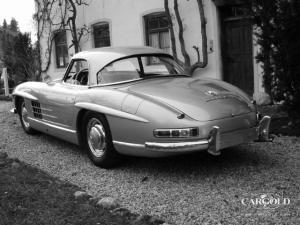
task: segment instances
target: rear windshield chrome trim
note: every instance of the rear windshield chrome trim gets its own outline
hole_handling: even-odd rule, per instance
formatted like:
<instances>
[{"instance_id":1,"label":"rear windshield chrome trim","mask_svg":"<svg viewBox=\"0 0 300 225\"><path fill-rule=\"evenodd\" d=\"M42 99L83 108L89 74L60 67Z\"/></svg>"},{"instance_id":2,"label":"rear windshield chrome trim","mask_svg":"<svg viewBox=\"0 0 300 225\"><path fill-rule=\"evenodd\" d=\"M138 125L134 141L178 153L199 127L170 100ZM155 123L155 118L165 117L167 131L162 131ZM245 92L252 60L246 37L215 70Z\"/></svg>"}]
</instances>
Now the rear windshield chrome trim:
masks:
<instances>
[{"instance_id":1,"label":"rear windshield chrome trim","mask_svg":"<svg viewBox=\"0 0 300 225\"><path fill-rule=\"evenodd\" d=\"M124 84L132 82L137 81L143 80L143 78L137 78L139 79L134 79L125 81L115 82L103 84L92 85L88 87L90 88L99 87L111 86L113 85Z\"/></svg>"}]
</instances>

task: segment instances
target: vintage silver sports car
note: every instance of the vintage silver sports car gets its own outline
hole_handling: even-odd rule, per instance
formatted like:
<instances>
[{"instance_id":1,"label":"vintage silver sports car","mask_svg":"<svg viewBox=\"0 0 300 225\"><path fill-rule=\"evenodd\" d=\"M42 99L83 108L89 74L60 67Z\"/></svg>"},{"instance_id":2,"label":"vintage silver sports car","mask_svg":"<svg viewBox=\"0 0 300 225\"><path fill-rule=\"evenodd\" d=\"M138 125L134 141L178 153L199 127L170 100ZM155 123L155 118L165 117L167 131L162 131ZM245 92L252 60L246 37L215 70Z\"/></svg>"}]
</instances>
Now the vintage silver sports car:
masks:
<instances>
[{"instance_id":1,"label":"vintage silver sports car","mask_svg":"<svg viewBox=\"0 0 300 225\"><path fill-rule=\"evenodd\" d=\"M21 123L25 131L30 134L40 131L82 146L86 149L90 158L96 165L107 168L116 164L119 160L121 155L128 155L152 157L158 157L205 150L214 155L219 155L221 149L252 141L268 141L270 117L260 118L255 105L246 94L236 87L219 80L195 78L184 74L183 69L174 61L173 57L160 50L148 47L120 47L96 49L75 54L61 79L45 82L26 82L16 87L13 93L15 107L14 112L19 114Z\"/></svg>"}]
</instances>

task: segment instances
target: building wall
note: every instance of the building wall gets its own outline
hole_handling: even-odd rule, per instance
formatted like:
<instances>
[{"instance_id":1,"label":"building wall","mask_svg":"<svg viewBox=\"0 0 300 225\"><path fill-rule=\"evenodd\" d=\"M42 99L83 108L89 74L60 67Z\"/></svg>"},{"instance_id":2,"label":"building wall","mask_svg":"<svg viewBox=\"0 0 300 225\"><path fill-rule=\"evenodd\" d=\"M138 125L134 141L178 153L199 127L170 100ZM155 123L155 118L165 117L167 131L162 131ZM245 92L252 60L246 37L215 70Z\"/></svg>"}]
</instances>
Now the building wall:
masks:
<instances>
[{"instance_id":1,"label":"building wall","mask_svg":"<svg viewBox=\"0 0 300 225\"><path fill-rule=\"evenodd\" d=\"M91 0L89 6L82 6L78 8L77 28L87 25L91 29L93 24L104 21L110 23L111 46L123 46L146 45L145 34L145 29L143 16L155 12L164 12L164 0L101 0L93 1ZM205 12L207 23L208 55L208 64L206 68L196 70L194 76L201 77L208 77L218 79L222 79L222 62L221 53L220 30L220 25L217 7L212 0L204 0ZM179 1L179 8L184 26L184 34L186 49L190 56L192 64L197 60L197 56L193 46L195 45L199 47L201 53L201 35L200 18L198 8L197 1ZM53 48L52 61L47 74L53 78L57 78L61 77L65 69L57 69L55 61L55 51ZM183 60L180 49L180 45L178 41L178 28L172 2L174 1L169 1L172 18L175 30L177 49L179 58ZM94 47L93 33L90 33L81 40L81 50L87 50ZM254 63L255 77L254 75L255 92L262 91L259 65ZM69 57L74 56L74 50L72 47L69 51ZM68 44L71 44L71 37L68 33Z\"/></svg>"}]
</instances>

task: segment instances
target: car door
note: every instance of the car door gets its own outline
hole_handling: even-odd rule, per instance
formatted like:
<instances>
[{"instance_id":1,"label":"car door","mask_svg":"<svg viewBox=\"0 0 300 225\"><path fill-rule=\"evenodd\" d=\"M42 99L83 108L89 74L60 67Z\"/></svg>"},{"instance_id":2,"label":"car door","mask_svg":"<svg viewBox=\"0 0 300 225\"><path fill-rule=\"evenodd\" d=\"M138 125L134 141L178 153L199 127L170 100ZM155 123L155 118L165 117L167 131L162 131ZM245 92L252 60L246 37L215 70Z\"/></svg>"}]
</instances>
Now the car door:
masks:
<instances>
[{"instance_id":1,"label":"car door","mask_svg":"<svg viewBox=\"0 0 300 225\"><path fill-rule=\"evenodd\" d=\"M76 130L75 120L74 115L74 105L76 97L81 91L88 89L87 82L88 84L88 64L86 60L80 59L72 60L63 79L59 81L50 83L44 86L44 89L40 91L41 106L43 110L43 119L52 124L59 127L67 129Z\"/></svg>"}]
</instances>

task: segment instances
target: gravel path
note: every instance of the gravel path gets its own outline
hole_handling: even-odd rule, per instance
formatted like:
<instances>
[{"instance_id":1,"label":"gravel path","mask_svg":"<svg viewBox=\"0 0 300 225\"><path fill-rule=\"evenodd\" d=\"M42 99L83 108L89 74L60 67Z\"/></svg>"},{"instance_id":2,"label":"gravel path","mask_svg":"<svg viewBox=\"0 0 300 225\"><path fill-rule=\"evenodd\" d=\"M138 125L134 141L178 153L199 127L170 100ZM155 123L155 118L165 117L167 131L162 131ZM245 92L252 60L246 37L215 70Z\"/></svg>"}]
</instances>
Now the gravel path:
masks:
<instances>
[{"instance_id":1,"label":"gravel path","mask_svg":"<svg viewBox=\"0 0 300 225\"><path fill-rule=\"evenodd\" d=\"M76 146L46 135L29 136L23 132L17 116L9 113L11 103L0 101L0 150L8 153L10 157L16 157L47 172L52 175L81 187L91 194L98 197L111 196L120 199L124 206L137 213L156 215L172 223L180 224L300 224L299 217L299 160L300 138L292 137L277 137L273 143L253 143L226 150L220 157L214 157L204 152L196 154L170 158L159 159L129 158L118 168L107 170L96 167L91 163L86 155ZM261 193L276 193L291 199L291 204L268 212L254 208L247 208L241 204L241 200L245 197L249 198Z\"/></svg>"}]
</instances>

